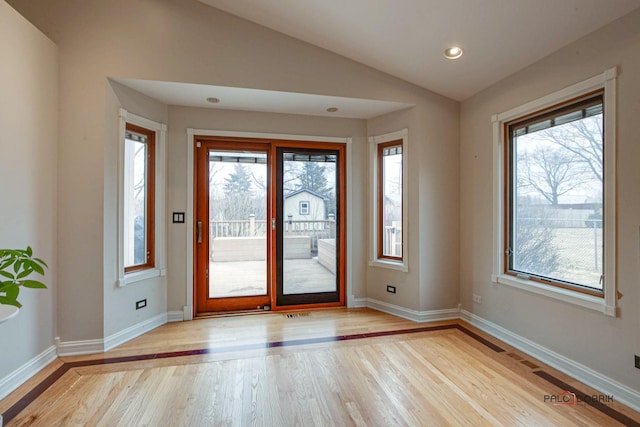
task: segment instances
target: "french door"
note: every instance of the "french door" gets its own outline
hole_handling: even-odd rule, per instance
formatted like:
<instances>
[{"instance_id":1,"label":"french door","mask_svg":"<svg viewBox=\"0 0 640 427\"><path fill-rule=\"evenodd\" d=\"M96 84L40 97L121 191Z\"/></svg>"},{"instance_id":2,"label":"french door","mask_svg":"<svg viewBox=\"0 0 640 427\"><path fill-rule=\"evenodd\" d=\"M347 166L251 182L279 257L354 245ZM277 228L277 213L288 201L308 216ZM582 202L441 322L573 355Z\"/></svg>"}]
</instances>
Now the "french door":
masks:
<instances>
[{"instance_id":1,"label":"french door","mask_svg":"<svg viewBox=\"0 0 640 427\"><path fill-rule=\"evenodd\" d=\"M196 137L195 175L194 280L196 315L224 311L255 310L344 305L345 249L345 189L344 145L338 144L203 137Z\"/></svg>"}]
</instances>

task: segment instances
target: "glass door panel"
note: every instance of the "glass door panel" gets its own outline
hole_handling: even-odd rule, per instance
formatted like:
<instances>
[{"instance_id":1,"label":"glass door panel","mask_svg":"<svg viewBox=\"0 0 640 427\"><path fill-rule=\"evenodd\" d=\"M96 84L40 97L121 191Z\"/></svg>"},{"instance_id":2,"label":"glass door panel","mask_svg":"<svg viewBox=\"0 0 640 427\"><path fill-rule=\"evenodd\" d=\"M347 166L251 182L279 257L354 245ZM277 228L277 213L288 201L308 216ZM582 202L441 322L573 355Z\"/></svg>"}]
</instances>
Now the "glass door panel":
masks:
<instances>
[{"instance_id":1,"label":"glass door panel","mask_svg":"<svg viewBox=\"0 0 640 427\"><path fill-rule=\"evenodd\" d=\"M340 246L339 223L339 186L338 151L332 150L298 149L278 148L277 199L276 220L280 226L276 238L277 260L277 305L284 305L331 302L340 301L339 261L338 250Z\"/></svg>"},{"instance_id":2,"label":"glass door panel","mask_svg":"<svg viewBox=\"0 0 640 427\"><path fill-rule=\"evenodd\" d=\"M208 298L218 298L263 295L267 295L267 208L266 178L267 174L267 153L245 152L225 152L211 150L209 154L209 244L210 248Z\"/></svg>"},{"instance_id":3,"label":"glass door panel","mask_svg":"<svg viewBox=\"0 0 640 427\"><path fill-rule=\"evenodd\" d=\"M269 285L270 259L269 253L270 235L267 225L270 192L268 184L269 150L249 144L232 144L221 142L203 142L198 150L198 175L196 239L198 258L196 285L198 313L264 308L270 305Z\"/></svg>"},{"instance_id":4,"label":"glass door panel","mask_svg":"<svg viewBox=\"0 0 640 427\"><path fill-rule=\"evenodd\" d=\"M194 245L195 249L195 303L197 316L213 312L278 308L303 305L334 306L344 304L344 251L345 234L344 223L344 144L293 142L284 146L283 141L245 140L204 137L196 140L195 209Z\"/></svg>"}]
</instances>

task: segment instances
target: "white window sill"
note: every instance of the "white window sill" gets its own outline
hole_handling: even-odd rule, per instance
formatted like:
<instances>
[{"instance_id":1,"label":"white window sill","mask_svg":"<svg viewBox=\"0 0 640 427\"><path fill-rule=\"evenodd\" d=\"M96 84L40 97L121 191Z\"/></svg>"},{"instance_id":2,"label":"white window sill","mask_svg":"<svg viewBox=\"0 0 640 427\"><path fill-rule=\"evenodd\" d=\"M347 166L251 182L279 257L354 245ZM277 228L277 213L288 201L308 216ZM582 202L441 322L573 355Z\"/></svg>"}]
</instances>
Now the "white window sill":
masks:
<instances>
[{"instance_id":1,"label":"white window sill","mask_svg":"<svg viewBox=\"0 0 640 427\"><path fill-rule=\"evenodd\" d=\"M616 307L606 306L604 298L581 293L558 287L548 285L534 281L520 278L508 275L492 275L492 282L498 284L510 286L526 291L590 309L597 311L611 317L616 317Z\"/></svg>"},{"instance_id":2,"label":"white window sill","mask_svg":"<svg viewBox=\"0 0 640 427\"><path fill-rule=\"evenodd\" d=\"M150 279L157 277L166 276L166 269L150 268L152 269L147 269L128 273L119 279L117 283L118 287L123 287L130 284Z\"/></svg>"},{"instance_id":3,"label":"white window sill","mask_svg":"<svg viewBox=\"0 0 640 427\"><path fill-rule=\"evenodd\" d=\"M396 261L377 259L369 261L369 266L385 268L405 272L409 271L407 263Z\"/></svg>"}]
</instances>

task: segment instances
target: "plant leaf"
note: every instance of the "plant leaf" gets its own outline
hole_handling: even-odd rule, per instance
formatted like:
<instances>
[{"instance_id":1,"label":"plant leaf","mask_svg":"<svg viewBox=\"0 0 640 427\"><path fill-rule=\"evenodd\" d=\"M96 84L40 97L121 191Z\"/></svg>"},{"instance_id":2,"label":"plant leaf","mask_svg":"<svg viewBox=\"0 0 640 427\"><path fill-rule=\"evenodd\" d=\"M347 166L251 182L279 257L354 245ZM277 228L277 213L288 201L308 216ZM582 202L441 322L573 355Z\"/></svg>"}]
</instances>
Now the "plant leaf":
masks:
<instances>
[{"instance_id":1,"label":"plant leaf","mask_svg":"<svg viewBox=\"0 0 640 427\"><path fill-rule=\"evenodd\" d=\"M39 258L33 258L33 260L37 262L41 265L48 268L48 266L46 262Z\"/></svg>"},{"instance_id":2,"label":"plant leaf","mask_svg":"<svg viewBox=\"0 0 640 427\"><path fill-rule=\"evenodd\" d=\"M0 304L6 305L10 305L15 306L19 308L23 306L15 299L8 298L6 297L0 296Z\"/></svg>"},{"instance_id":3,"label":"plant leaf","mask_svg":"<svg viewBox=\"0 0 640 427\"><path fill-rule=\"evenodd\" d=\"M17 300L20 290L18 285L14 285L12 286L4 287L3 292L5 292L5 296L10 299Z\"/></svg>"},{"instance_id":4,"label":"plant leaf","mask_svg":"<svg viewBox=\"0 0 640 427\"><path fill-rule=\"evenodd\" d=\"M39 265L35 263L32 263L31 267L38 273L42 275L46 274L45 273L43 268Z\"/></svg>"},{"instance_id":5,"label":"plant leaf","mask_svg":"<svg viewBox=\"0 0 640 427\"><path fill-rule=\"evenodd\" d=\"M31 247L29 245L26 250L26 253L28 257L32 257L33 256L33 252Z\"/></svg>"},{"instance_id":6,"label":"plant leaf","mask_svg":"<svg viewBox=\"0 0 640 427\"><path fill-rule=\"evenodd\" d=\"M27 288L40 289L45 289L48 287L43 283L38 281L32 280L26 280L22 282L22 285Z\"/></svg>"},{"instance_id":7,"label":"plant leaf","mask_svg":"<svg viewBox=\"0 0 640 427\"><path fill-rule=\"evenodd\" d=\"M4 270L10 266L15 262L15 259L11 258L9 259L0 265L0 270Z\"/></svg>"},{"instance_id":8,"label":"plant leaf","mask_svg":"<svg viewBox=\"0 0 640 427\"><path fill-rule=\"evenodd\" d=\"M14 281L3 281L5 282L0 282L0 293L1 293L5 292L5 288L7 288L11 286L16 285Z\"/></svg>"},{"instance_id":9,"label":"plant leaf","mask_svg":"<svg viewBox=\"0 0 640 427\"><path fill-rule=\"evenodd\" d=\"M27 268L17 275L16 279L18 279L18 280L26 277L30 275L33 271L33 269Z\"/></svg>"},{"instance_id":10,"label":"plant leaf","mask_svg":"<svg viewBox=\"0 0 640 427\"><path fill-rule=\"evenodd\" d=\"M15 276L11 273L6 271L1 271L0 269L0 275L4 276L5 277L10 279L15 280Z\"/></svg>"}]
</instances>

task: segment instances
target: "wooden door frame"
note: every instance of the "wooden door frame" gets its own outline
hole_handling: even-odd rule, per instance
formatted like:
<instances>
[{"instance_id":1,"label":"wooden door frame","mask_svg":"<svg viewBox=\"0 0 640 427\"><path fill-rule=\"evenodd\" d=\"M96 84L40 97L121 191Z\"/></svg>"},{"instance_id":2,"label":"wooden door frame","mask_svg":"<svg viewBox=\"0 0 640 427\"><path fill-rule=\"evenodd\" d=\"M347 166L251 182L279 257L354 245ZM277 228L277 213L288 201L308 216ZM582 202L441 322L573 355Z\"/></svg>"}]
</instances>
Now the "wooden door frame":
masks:
<instances>
[{"instance_id":1,"label":"wooden door frame","mask_svg":"<svg viewBox=\"0 0 640 427\"><path fill-rule=\"evenodd\" d=\"M188 302L193 305L185 308L185 320L207 314L203 312L198 312L197 303L197 268L198 258L196 233L197 215L197 178L198 168L196 167L198 142L222 142L231 144L246 143L252 143L271 146L270 159L275 159L275 152L278 147L309 149L330 149L339 151L339 199L341 220L338 232L340 237L340 246L338 252L340 267L339 272L340 298L338 302L296 305L277 306L275 298L275 269L268 266L270 273L269 293L271 300L271 311L346 306L347 278L347 179L347 144L351 142L351 138L325 137L314 137L291 135L278 135L240 132L212 131L188 129L189 143L190 147L187 158L193 168L190 180L192 184L191 208L192 214L188 222L190 237L186 240L191 248L191 261L187 270L187 275L191 282L190 291L187 292ZM275 206L273 202L275 191L271 191L270 204L269 208L271 218L275 218ZM275 253L274 229L270 231L269 253ZM269 186L275 177L275 167L271 167Z\"/></svg>"},{"instance_id":2,"label":"wooden door frame","mask_svg":"<svg viewBox=\"0 0 640 427\"><path fill-rule=\"evenodd\" d=\"M261 296L255 296L220 298L216 298L216 303L226 306L224 310L212 309L208 298L202 292L198 292L198 283L205 283L208 288L208 278L204 276L202 270L197 268L198 263L209 264L209 235L207 222L203 236L203 246L206 250L199 249L198 239L194 237L194 308L196 315L200 315L228 311L249 310L260 306L269 305L272 300L270 293L272 288L269 282L271 277L270 268L272 264L270 251L266 249L267 283L267 297ZM208 178L204 184L206 176L200 177L203 182L198 181L198 172L202 169L207 167L208 157L197 151L201 149L211 149L229 151L254 151L267 153L267 172L271 161L271 151L268 143L253 141L241 141L229 138L215 137L202 137L197 140L203 146L196 146L194 174L194 226L196 226L199 218L209 218L209 201L198 203L200 198L198 194L201 187L208 184ZM267 174L266 212L270 213L271 193L271 177ZM272 234L267 232L265 245L267 249L271 247L270 241ZM193 230L197 234L197 229Z\"/></svg>"}]
</instances>

